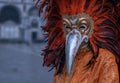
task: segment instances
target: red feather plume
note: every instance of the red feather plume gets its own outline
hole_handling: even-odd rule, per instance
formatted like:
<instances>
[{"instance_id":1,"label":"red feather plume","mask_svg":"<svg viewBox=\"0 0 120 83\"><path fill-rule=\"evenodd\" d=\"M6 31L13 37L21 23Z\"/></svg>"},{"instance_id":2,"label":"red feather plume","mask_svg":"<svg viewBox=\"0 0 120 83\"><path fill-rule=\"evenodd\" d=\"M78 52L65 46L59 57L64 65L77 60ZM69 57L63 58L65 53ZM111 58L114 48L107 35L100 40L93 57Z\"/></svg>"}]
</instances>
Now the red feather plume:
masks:
<instances>
[{"instance_id":1,"label":"red feather plume","mask_svg":"<svg viewBox=\"0 0 120 83\"><path fill-rule=\"evenodd\" d=\"M45 18L47 22L45 26L42 28L48 33L47 38L48 36L48 45L44 51L43 53L44 59L44 65L47 66L53 65L56 66L60 64L61 62L65 62L63 61L61 61L61 57L65 56L64 52L65 48L65 41L63 28L62 19L62 15L66 14L70 15L74 15L80 13L85 13L90 15L88 16L91 16L94 22L94 31L91 38L90 39L90 45L93 50L94 58L98 56L98 54L99 48L103 48L108 50L113 53L116 57L119 68L120 71L120 60L119 62L120 56L120 1L114 4L113 1L114 0L38 0L37 4L39 5L39 10L40 14L45 8L44 18Z\"/></svg>"}]
</instances>

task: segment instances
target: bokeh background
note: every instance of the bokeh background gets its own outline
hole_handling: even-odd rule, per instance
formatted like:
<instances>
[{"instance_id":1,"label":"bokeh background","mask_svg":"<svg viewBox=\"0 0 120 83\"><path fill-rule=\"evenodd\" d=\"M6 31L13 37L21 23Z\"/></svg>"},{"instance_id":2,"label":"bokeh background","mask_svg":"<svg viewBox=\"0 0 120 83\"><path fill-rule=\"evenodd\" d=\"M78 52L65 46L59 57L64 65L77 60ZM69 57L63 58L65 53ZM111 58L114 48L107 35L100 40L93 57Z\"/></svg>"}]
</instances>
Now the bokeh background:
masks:
<instances>
[{"instance_id":1,"label":"bokeh background","mask_svg":"<svg viewBox=\"0 0 120 83\"><path fill-rule=\"evenodd\" d=\"M42 16L40 18L38 14L38 9L39 8L35 7L35 2L34 2L31 0L0 0L0 83L53 83L53 74L54 70L53 70L49 72L47 71L50 69L42 66L43 58L40 54L42 49L46 46L47 42L44 36L43 35L44 31L39 27L44 24Z\"/></svg>"}]
</instances>

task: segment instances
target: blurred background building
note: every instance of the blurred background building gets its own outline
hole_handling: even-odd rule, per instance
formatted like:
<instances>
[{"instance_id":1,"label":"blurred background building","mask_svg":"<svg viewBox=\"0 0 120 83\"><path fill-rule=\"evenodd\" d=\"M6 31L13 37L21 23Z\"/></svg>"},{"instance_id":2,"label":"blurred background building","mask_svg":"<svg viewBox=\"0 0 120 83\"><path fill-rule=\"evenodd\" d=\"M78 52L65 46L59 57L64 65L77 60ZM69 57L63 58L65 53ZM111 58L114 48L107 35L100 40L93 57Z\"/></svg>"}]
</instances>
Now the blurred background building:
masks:
<instances>
[{"instance_id":1,"label":"blurred background building","mask_svg":"<svg viewBox=\"0 0 120 83\"><path fill-rule=\"evenodd\" d=\"M38 10L35 6L35 2L32 1L34 0L0 0L0 83L53 83L53 71L49 72L47 71L50 69L42 67L43 58L44 57L40 56L41 50L46 46L47 42L45 42L45 38L43 35L44 31L39 27L44 24L41 17L40 18L38 14Z\"/></svg>"},{"instance_id":2,"label":"blurred background building","mask_svg":"<svg viewBox=\"0 0 120 83\"><path fill-rule=\"evenodd\" d=\"M40 27L41 23L41 19L38 14L38 10L35 6L35 4L31 1L33 0L0 0L0 40L6 42L4 41L11 42L24 42L29 43L33 42L34 43L39 42L43 40L44 40L43 32Z\"/></svg>"}]
</instances>

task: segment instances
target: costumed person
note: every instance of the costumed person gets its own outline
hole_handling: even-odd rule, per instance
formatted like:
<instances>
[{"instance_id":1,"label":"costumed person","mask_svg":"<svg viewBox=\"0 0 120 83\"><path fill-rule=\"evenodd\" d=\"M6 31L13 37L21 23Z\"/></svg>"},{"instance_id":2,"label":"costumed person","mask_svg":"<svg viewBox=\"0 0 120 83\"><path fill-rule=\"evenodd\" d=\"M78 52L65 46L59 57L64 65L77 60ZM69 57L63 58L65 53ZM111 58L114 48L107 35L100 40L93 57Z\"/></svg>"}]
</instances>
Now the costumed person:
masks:
<instances>
[{"instance_id":1,"label":"costumed person","mask_svg":"<svg viewBox=\"0 0 120 83\"><path fill-rule=\"evenodd\" d=\"M44 17L46 20L46 25L41 27L48 33L46 35L48 39L48 46L44 49L42 54L44 57L44 61L43 65L46 66L50 67L55 68L54 81L54 83L120 83L119 80L120 60L119 62L120 56L120 2L116 0L117 1L111 0L38 0L37 4L39 5L39 10L40 14L43 10L44 12Z\"/></svg>"}]
</instances>

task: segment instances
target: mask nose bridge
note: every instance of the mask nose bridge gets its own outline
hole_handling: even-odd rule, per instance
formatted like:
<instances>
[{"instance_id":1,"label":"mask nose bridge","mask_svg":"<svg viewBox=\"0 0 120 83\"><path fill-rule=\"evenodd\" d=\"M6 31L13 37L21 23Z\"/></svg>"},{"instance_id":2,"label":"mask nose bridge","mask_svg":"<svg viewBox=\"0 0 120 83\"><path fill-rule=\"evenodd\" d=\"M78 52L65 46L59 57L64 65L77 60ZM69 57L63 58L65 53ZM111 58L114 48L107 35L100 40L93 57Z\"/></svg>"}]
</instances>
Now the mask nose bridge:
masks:
<instances>
[{"instance_id":1,"label":"mask nose bridge","mask_svg":"<svg viewBox=\"0 0 120 83\"><path fill-rule=\"evenodd\" d=\"M78 26L76 24L72 24L71 28L72 26L72 29L74 29L78 30Z\"/></svg>"},{"instance_id":2,"label":"mask nose bridge","mask_svg":"<svg viewBox=\"0 0 120 83\"><path fill-rule=\"evenodd\" d=\"M75 17L74 19L70 19L71 25L72 30L73 29L77 29L78 28L76 22L77 22L77 18Z\"/></svg>"}]
</instances>

